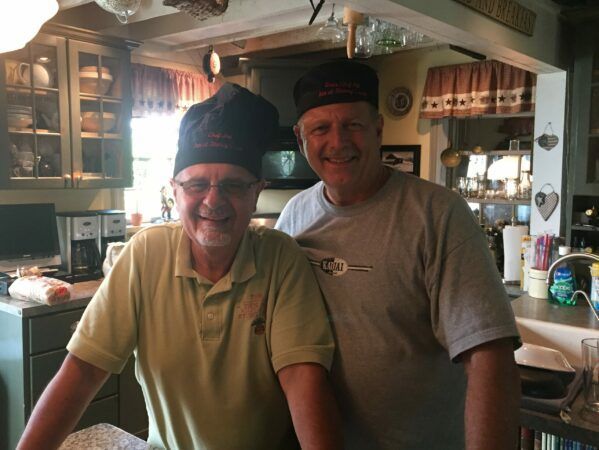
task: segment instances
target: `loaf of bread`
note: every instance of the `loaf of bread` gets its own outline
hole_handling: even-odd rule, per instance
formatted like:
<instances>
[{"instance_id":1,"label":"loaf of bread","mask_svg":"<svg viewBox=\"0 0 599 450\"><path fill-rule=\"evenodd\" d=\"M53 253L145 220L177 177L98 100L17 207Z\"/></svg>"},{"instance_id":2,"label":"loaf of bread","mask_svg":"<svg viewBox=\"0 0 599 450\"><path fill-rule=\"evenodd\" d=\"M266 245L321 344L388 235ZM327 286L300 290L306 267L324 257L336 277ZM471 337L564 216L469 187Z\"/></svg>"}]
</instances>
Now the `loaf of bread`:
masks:
<instances>
[{"instance_id":1,"label":"loaf of bread","mask_svg":"<svg viewBox=\"0 0 599 450\"><path fill-rule=\"evenodd\" d=\"M44 304L51 305L70 300L72 285L66 282L57 279L41 276L24 276L14 281L9 289L10 296L17 299L33 301Z\"/></svg>"}]
</instances>

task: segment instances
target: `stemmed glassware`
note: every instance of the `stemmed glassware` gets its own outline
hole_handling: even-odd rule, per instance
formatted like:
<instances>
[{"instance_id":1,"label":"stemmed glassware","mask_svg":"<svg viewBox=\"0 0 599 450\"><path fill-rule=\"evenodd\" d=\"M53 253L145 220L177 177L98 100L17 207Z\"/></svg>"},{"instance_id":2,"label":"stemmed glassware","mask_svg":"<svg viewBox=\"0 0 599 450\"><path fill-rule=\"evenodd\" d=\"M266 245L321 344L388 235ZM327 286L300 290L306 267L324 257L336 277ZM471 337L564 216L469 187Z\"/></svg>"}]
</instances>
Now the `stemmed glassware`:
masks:
<instances>
[{"instance_id":1,"label":"stemmed glassware","mask_svg":"<svg viewBox=\"0 0 599 450\"><path fill-rule=\"evenodd\" d=\"M344 42L346 38L346 32L338 19L334 16L334 10L335 4L333 4L331 14L324 23L322 27L320 27L316 34L317 37L323 40L329 40L334 43Z\"/></svg>"}]
</instances>

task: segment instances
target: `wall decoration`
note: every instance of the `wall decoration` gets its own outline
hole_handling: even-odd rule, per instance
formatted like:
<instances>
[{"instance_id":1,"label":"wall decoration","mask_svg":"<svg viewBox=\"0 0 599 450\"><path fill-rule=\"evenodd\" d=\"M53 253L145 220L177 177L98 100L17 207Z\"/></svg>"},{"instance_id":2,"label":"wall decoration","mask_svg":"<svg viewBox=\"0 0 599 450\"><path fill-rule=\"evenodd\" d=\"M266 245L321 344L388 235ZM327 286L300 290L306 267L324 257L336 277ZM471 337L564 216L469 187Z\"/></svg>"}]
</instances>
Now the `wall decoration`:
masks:
<instances>
[{"instance_id":1,"label":"wall decoration","mask_svg":"<svg viewBox=\"0 0 599 450\"><path fill-rule=\"evenodd\" d=\"M413 102L411 93L408 88L402 87L393 88L387 97L386 103L387 109L390 114L395 117L401 117L405 115L410 111Z\"/></svg>"},{"instance_id":2,"label":"wall decoration","mask_svg":"<svg viewBox=\"0 0 599 450\"><path fill-rule=\"evenodd\" d=\"M555 147L559 143L559 138L554 132L551 125L551 122L548 122L544 130L543 134L535 139L541 148L545 149L545 150L549 151Z\"/></svg>"},{"instance_id":3,"label":"wall decoration","mask_svg":"<svg viewBox=\"0 0 599 450\"><path fill-rule=\"evenodd\" d=\"M553 186L549 183L545 183L537 193L534 198L535 199L535 203L540 214L544 221L547 221L554 211L557 206L559 202L559 196L554 190ZM542 190L547 187L552 191L547 193Z\"/></svg>"},{"instance_id":4,"label":"wall decoration","mask_svg":"<svg viewBox=\"0 0 599 450\"><path fill-rule=\"evenodd\" d=\"M420 176L420 163L421 145L383 145L381 148L381 157L383 164L396 170Z\"/></svg>"}]
</instances>

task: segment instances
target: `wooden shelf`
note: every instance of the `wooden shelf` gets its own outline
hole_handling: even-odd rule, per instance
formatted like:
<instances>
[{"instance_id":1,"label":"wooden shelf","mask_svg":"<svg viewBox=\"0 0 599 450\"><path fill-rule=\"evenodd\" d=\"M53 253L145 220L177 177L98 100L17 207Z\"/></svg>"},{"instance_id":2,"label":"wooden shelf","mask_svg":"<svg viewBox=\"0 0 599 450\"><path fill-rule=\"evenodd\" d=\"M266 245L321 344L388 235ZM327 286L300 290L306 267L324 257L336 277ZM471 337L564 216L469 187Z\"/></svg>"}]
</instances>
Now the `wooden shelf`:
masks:
<instances>
[{"instance_id":1,"label":"wooden shelf","mask_svg":"<svg viewBox=\"0 0 599 450\"><path fill-rule=\"evenodd\" d=\"M531 199L518 199L512 200L497 198L489 199L485 198L481 199L477 198L471 198L463 197L468 203L491 204L519 205L523 205L530 206L531 202Z\"/></svg>"},{"instance_id":2,"label":"wooden shelf","mask_svg":"<svg viewBox=\"0 0 599 450\"><path fill-rule=\"evenodd\" d=\"M492 156L526 156L532 154L532 150L490 150L478 155L474 154L472 151L460 151L460 154L464 156L483 156L487 155Z\"/></svg>"},{"instance_id":3,"label":"wooden shelf","mask_svg":"<svg viewBox=\"0 0 599 450\"><path fill-rule=\"evenodd\" d=\"M105 139L118 140L122 139L122 135L121 134L113 133L104 133L102 136L100 133L90 132L81 132L81 137L87 139Z\"/></svg>"},{"instance_id":4,"label":"wooden shelf","mask_svg":"<svg viewBox=\"0 0 599 450\"><path fill-rule=\"evenodd\" d=\"M119 103L119 105L122 101L122 98L118 97L108 96L103 96L95 94L81 93L80 95L80 99L84 101L92 101L96 102L98 101L102 101L106 103Z\"/></svg>"},{"instance_id":5,"label":"wooden shelf","mask_svg":"<svg viewBox=\"0 0 599 450\"><path fill-rule=\"evenodd\" d=\"M47 136L60 136L59 132L52 131L45 129L38 129L34 130L30 128L22 128L8 127L8 131L9 133L20 134L31 134L31 135L35 134Z\"/></svg>"},{"instance_id":6,"label":"wooden shelf","mask_svg":"<svg viewBox=\"0 0 599 450\"><path fill-rule=\"evenodd\" d=\"M595 232L599 232L599 227L591 225L572 225L571 229L573 230L582 231Z\"/></svg>"},{"instance_id":7,"label":"wooden shelf","mask_svg":"<svg viewBox=\"0 0 599 450\"><path fill-rule=\"evenodd\" d=\"M40 95L57 94L59 92L57 88L52 88L36 87L20 85L6 85L6 92L22 93L31 94L32 92L36 95Z\"/></svg>"}]
</instances>

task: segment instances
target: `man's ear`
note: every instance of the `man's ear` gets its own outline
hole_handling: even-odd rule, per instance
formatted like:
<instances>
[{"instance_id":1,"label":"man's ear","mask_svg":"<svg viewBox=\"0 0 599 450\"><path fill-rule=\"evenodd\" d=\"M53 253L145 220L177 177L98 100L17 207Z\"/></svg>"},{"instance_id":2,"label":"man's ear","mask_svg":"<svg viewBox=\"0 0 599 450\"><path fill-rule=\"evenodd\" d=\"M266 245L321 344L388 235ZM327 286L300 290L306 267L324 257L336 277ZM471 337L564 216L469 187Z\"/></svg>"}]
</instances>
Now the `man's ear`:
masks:
<instances>
[{"instance_id":1,"label":"man's ear","mask_svg":"<svg viewBox=\"0 0 599 450\"><path fill-rule=\"evenodd\" d=\"M300 126L297 124L293 126L293 131L296 137L297 142L301 153L305 158L306 155L304 149L304 145L303 140L301 136L301 133Z\"/></svg>"}]
</instances>

